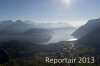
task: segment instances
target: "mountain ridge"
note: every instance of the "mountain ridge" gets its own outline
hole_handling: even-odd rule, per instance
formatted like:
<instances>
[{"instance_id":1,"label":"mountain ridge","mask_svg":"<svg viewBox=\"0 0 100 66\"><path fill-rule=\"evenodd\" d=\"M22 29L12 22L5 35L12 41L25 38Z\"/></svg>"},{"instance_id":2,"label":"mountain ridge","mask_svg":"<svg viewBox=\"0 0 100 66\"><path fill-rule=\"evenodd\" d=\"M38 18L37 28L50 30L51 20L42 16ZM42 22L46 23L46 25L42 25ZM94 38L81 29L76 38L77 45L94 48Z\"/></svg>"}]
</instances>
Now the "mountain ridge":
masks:
<instances>
[{"instance_id":1,"label":"mountain ridge","mask_svg":"<svg viewBox=\"0 0 100 66\"><path fill-rule=\"evenodd\" d=\"M85 36L90 32L94 30L99 26L100 26L100 18L96 19L93 19L89 20L86 24L80 27L74 32L73 31L72 36L76 37L76 38L80 39Z\"/></svg>"}]
</instances>

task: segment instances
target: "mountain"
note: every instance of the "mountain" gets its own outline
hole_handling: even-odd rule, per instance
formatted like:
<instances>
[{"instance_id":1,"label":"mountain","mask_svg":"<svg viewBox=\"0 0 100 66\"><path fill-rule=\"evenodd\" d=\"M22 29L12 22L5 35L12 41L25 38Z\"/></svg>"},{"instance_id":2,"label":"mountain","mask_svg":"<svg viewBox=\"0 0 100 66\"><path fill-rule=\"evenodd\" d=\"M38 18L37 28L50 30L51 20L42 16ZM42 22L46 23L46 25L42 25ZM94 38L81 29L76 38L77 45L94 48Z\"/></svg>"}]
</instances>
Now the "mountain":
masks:
<instances>
[{"instance_id":1,"label":"mountain","mask_svg":"<svg viewBox=\"0 0 100 66\"><path fill-rule=\"evenodd\" d=\"M11 34L11 33L0 34L0 41L5 41L14 40L25 41L32 42L38 44L42 44L48 41L52 38L52 33L54 33L50 30L38 28L30 28L32 29L28 29L27 31L19 33L15 33Z\"/></svg>"},{"instance_id":2,"label":"mountain","mask_svg":"<svg viewBox=\"0 0 100 66\"><path fill-rule=\"evenodd\" d=\"M9 20L10 21L2 21L2 23L0 25L2 25L3 29L2 27L2 30L0 30L0 41L4 41L15 40L23 41L27 41L35 43L40 43L38 44L43 43L44 43L50 40L52 36L52 31L48 29L40 28L36 28L36 26L34 26L34 24L27 23L23 21L19 20L18 20L15 22L13 22Z\"/></svg>"},{"instance_id":3,"label":"mountain","mask_svg":"<svg viewBox=\"0 0 100 66\"><path fill-rule=\"evenodd\" d=\"M92 47L98 49L100 48L100 19L97 19L93 20L85 25L84 28L87 28L88 26L88 29L83 29L88 31L85 31L88 33L83 36L85 37L80 38L78 41L79 44L84 45L90 47ZM90 29L90 27L91 27L91 28ZM82 32L83 32L83 31L82 30ZM79 33L79 35L80 35L80 34Z\"/></svg>"},{"instance_id":4,"label":"mountain","mask_svg":"<svg viewBox=\"0 0 100 66\"><path fill-rule=\"evenodd\" d=\"M6 34L11 33L11 34L14 33L18 33L23 32L29 29L35 27L33 25L22 22L24 21L18 20L17 21L10 25L6 27L1 31L0 32L1 33L3 34L8 33Z\"/></svg>"},{"instance_id":5,"label":"mountain","mask_svg":"<svg viewBox=\"0 0 100 66\"><path fill-rule=\"evenodd\" d=\"M90 20L84 25L79 28L74 32L73 32L72 36L73 36L79 39L85 36L90 33L90 32L94 30L98 27L100 26L100 18L98 19L94 19Z\"/></svg>"},{"instance_id":6,"label":"mountain","mask_svg":"<svg viewBox=\"0 0 100 66\"><path fill-rule=\"evenodd\" d=\"M80 44L81 44L92 47L99 48L100 48L100 26L98 27L92 31L88 33L88 34L79 40Z\"/></svg>"},{"instance_id":7,"label":"mountain","mask_svg":"<svg viewBox=\"0 0 100 66\"><path fill-rule=\"evenodd\" d=\"M24 20L26 21L22 21L25 23L35 25L33 24L37 24L35 22L28 20Z\"/></svg>"},{"instance_id":8,"label":"mountain","mask_svg":"<svg viewBox=\"0 0 100 66\"><path fill-rule=\"evenodd\" d=\"M64 23L60 22L56 23L37 23L27 20L23 22L36 26L34 27L36 28L40 28L53 29L61 29L68 28L72 28L68 23Z\"/></svg>"},{"instance_id":9,"label":"mountain","mask_svg":"<svg viewBox=\"0 0 100 66\"><path fill-rule=\"evenodd\" d=\"M14 22L10 20L8 21L7 21L0 23L3 27L3 24L5 27L1 30L0 31L0 41L6 41L14 39L13 40L25 41L29 41L35 43L40 43L38 44L43 43L44 43L48 41L52 38L53 34L54 31L59 30L64 30L62 29L67 30L73 29L69 24L60 22L58 23L36 23L28 20L26 21L18 20ZM5 26L6 23L8 25Z\"/></svg>"},{"instance_id":10,"label":"mountain","mask_svg":"<svg viewBox=\"0 0 100 66\"><path fill-rule=\"evenodd\" d=\"M5 32L10 33L18 33L23 32L31 28L37 28L50 29L54 30L57 29L70 29L74 28L67 23L57 22L59 23L36 23L28 20L24 21L18 20L14 22L10 20L4 20L6 21L1 21L0 24L0 33L7 33Z\"/></svg>"},{"instance_id":11,"label":"mountain","mask_svg":"<svg viewBox=\"0 0 100 66\"><path fill-rule=\"evenodd\" d=\"M14 21L8 20L4 20L6 21L1 21L0 24L0 30L2 30L8 26L14 23L12 22Z\"/></svg>"},{"instance_id":12,"label":"mountain","mask_svg":"<svg viewBox=\"0 0 100 66\"><path fill-rule=\"evenodd\" d=\"M48 29L36 28L32 28L28 30L27 31L20 34L19 35L19 39L23 41L29 41L35 43L42 44L48 41L52 38L52 35L53 31Z\"/></svg>"},{"instance_id":13,"label":"mountain","mask_svg":"<svg viewBox=\"0 0 100 66\"><path fill-rule=\"evenodd\" d=\"M60 29L72 27L67 23L41 23L37 25L41 28L54 29Z\"/></svg>"}]
</instances>

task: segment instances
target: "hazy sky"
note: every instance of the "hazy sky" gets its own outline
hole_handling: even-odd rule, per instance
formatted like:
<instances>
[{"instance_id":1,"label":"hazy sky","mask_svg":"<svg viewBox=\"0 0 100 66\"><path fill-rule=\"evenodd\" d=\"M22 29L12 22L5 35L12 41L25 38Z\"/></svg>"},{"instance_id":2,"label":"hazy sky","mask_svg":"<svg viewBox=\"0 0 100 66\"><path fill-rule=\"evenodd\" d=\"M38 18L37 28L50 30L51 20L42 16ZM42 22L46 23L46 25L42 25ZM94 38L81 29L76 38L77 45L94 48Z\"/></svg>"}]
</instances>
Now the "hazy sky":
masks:
<instances>
[{"instance_id":1,"label":"hazy sky","mask_svg":"<svg viewBox=\"0 0 100 66\"><path fill-rule=\"evenodd\" d=\"M74 25L75 24L79 25L84 23L88 20L94 18L92 19L96 18L100 18L100 0L0 0L0 20L6 20L10 19L15 20L19 19L24 20L29 20L37 22L68 22Z\"/></svg>"}]
</instances>

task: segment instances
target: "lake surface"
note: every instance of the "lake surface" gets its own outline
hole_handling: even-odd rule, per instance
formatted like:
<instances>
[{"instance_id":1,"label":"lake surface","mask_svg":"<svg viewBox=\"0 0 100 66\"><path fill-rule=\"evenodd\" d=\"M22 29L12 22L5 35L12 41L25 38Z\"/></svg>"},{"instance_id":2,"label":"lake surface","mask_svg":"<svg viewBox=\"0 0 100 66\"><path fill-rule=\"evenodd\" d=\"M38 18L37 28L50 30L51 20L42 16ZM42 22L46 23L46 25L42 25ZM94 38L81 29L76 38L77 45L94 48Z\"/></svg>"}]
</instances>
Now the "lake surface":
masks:
<instances>
[{"instance_id":1,"label":"lake surface","mask_svg":"<svg viewBox=\"0 0 100 66\"><path fill-rule=\"evenodd\" d=\"M70 39L74 38L74 37L70 35L77 29L62 29L60 30L55 30L53 33L52 37L46 44L59 42L62 41L68 41Z\"/></svg>"}]
</instances>

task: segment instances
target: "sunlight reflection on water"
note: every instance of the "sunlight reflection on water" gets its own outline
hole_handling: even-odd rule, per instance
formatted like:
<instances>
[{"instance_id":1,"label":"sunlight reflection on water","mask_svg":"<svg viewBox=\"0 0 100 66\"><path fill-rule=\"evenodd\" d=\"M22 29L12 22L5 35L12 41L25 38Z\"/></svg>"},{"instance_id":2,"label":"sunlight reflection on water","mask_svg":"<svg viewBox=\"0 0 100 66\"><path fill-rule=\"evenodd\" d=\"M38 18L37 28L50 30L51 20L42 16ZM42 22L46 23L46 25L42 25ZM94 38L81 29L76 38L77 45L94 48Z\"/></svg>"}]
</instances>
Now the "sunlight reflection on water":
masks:
<instances>
[{"instance_id":1,"label":"sunlight reflection on water","mask_svg":"<svg viewBox=\"0 0 100 66\"><path fill-rule=\"evenodd\" d=\"M78 39L74 38L72 39L67 40L69 41L76 41Z\"/></svg>"}]
</instances>

